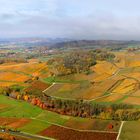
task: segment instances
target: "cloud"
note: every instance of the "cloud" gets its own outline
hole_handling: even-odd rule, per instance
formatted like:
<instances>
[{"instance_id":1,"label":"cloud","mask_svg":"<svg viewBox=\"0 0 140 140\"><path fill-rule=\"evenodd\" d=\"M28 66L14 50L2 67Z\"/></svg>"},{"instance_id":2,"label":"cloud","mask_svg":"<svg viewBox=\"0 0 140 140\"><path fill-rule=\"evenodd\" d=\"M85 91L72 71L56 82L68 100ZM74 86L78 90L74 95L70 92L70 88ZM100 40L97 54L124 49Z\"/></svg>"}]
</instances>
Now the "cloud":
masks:
<instances>
[{"instance_id":1,"label":"cloud","mask_svg":"<svg viewBox=\"0 0 140 140\"><path fill-rule=\"evenodd\" d=\"M0 37L26 37L37 36L54 37L52 38L59 37L63 37L79 39L136 39L140 40L140 30L139 26L140 22L140 11L137 6L139 2L138 0L134 0L135 2L128 0L124 0L123 2L119 0L114 2L111 0L86 0L88 1L82 0L72 0L70 1L62 0L13 0L0 0Z\"/></svg>"}]
</instances>

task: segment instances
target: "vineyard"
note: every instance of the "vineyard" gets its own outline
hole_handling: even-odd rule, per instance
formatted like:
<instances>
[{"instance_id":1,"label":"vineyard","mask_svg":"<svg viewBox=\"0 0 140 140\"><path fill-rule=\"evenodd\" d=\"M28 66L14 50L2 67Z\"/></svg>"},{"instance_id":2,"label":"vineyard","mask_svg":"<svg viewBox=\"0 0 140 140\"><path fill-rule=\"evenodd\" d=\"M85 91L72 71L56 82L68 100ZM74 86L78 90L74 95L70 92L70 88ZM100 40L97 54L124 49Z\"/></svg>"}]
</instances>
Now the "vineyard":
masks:
<instances>
[{"instance_id":1,"label":"vineyard","mask_svg":"<svg viewBox=\"0 0 140 140\"><path fill-rule=\"evenodd\" d=\"M65 139L84 139L89 140L94 137L100 140L106 139L110 140L114 140L117 138L119 130L121 126L121 113L119 109L115 112L116 117L120 116L113 121L110 114L114 113L112 109L109 105L115 104L119 106L119 103L130 105L131 104L138 108L140 104L140 74L139 55L134 58L133 54L128 54L130 60L124 59L126 54L115 52L116 56L114 62L104 61L98 61L95 65L90 67L90 73L77 73L65 75L53 75L51 69L45 61L40 63L35 60L32 60L27 63L9 64L4 64L0 65L0 91L3 95L0 95L0 121L1 127L22 131L28 133L62 140ZM90 116L92 111L87 107L97 105L105 105L104 112L102 111L97 114L92 114L93 117ZM133 110L129 105L125 112L132 110L132 115L137 113L140 110ZM133 58L136 62L132 63ZM71 138L66 136L71 135ZM122 134L121 137L125 137Z\"/></svg>"}]
</instances>

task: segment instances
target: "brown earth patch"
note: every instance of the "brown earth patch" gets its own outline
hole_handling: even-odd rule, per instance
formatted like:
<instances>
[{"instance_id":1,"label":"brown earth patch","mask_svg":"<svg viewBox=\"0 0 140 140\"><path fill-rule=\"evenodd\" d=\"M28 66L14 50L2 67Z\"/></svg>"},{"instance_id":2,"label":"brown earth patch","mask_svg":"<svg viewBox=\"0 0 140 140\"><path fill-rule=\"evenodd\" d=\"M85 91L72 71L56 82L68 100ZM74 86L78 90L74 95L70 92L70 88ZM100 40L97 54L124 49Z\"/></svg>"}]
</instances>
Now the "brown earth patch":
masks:
<instances>
[{"instance_id":1,"label":"brown earth patch","mask_svg":"<svg viewBox=\"0 0 140 140\"><path fill-rule=\"evenodd\" d=\"M37 81L33 82L31 86L24 90L29 91L31 91L35 89L41 91L42 91L49 87L50 85L51 84L47 84L40 81Z\"/></svg>"},{"instance_id":2,"label":"brown earth patch","mask_svg":"<svg viewBox=\"0 0 140 140\"><path fill-rule=\"evenodd\" d=\"M0 121L0 125L3 126L7 126L11 128L18 128L22 127L31 121L29 120L31 119L27 119L23 118L21 119L13 118L2 118L1 116Z\"/></svg>"},{"instance_id":3,"label":"brown earth patch","mask_svg":"<svg viewBox=\"0 0 140 140\"><path fill-rule=\"evenodd\" d=\"M116 140L117 134L118 133L108 133L92 132L85 132L77 131L70 129L68 129L61 127L53 125L39 133L41 134L41 135L50 137L61 140L94 140L92 139L99 140Z\"/></svg>"},{"instance_id":4,"label":"brown earth patch","mask_svg":"<svg viewBox=\"0 0 140 140\"><path fill-rule=\"evenodd\" d=\"M0 109L3 109L7 107L7 105L1 104L0 105Z\"/></svg>"},{"instance_id":5,"label":"brown earth patch","mask_svg":"<svg viewBox=\"0 0 140 140\"><path fill-rule=\"evenodd\" d=\"M31 120L23 118L21 120L20 118L17 122L13 122L8 125L9 127L14 128L18 128L22 127L30 122Z\"/></svg>"}]
</instances>

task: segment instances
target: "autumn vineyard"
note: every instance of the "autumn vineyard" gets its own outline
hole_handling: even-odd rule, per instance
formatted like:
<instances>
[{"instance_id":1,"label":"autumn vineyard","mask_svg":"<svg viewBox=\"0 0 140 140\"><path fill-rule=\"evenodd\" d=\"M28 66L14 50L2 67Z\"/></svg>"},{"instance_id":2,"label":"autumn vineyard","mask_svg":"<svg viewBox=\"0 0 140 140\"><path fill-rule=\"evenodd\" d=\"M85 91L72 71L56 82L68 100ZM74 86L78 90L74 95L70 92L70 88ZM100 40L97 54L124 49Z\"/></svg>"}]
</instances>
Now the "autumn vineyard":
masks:
<instances>
[{"instance_id":1,"label":"autumn vineyard","mask_svg":"<svg viewBox=\"0 0 140 140\"><path fill-rule=\"evenodd\" d=\"M0 131L0 139L13 140L43 140L48 139L71 140L89 140L94 139L101 140L132 139L130 132L130 128L134 130L133 134L133 138L137 138L139 128L140 110L140 53L137 45L130 42L123 42L120 46L119 42L108 42L104 43L96 42L81 42L68 42L60 45L59 43L51 48L42 46L37 48L27 47L26 49L26 53L24 53L25 47L21 52L21 48L16 47L11 50L8 48L0 49ZM93 44L87 48L86 48L85 43ZM133 45L132 46L130 51L129 45ZM96 45L100 45L100 47L96 47ZM12 55L14 59L10 59Z\"/></svg>"}]
</instances>

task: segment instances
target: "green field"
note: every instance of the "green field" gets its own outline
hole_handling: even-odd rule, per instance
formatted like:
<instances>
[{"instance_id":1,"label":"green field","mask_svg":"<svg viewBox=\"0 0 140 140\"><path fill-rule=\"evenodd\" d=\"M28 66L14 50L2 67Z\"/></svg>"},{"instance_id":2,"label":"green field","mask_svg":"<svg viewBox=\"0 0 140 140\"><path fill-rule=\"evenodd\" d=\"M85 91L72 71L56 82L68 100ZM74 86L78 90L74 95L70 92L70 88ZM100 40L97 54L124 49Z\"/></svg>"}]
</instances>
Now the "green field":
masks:
<instances>
[{"instance_id":1,"label":"green field","mask_svg":"<svg viewBox=\"0 0 140 140\"><path fill-rule=\"evenodd\" d=\"M139 133L140 127L140 122L138 121L132 121L128 122L125 122L122 129L120 137L120 140L139 140L140 138L140 131Z\"/></svg>"},{"instance_id":2,"label":"green field","mask_svg":"<svg viewBox=\"0 0 140 140\"><path fill-rule=\"evenodd\" d=\"M0 95L0 101L1 99L0 106L4 106L4 108L1 108L0 111L0 117L7 119L8 118L26 118L32 120L27 124L17 129L20 130L22 130L21 131L33 134L38 134L38 133L52 125L57 125L68 126L74 129L81 129L100 130L98 131L106 130L107 127L110 123L115 125L115 123L118 123L118 126L114 127L116 128L111 130L117 132L119 128L120 122L116 121L104 120L100 120L84 118L73 117L62 115L52 112L44 110L43 110L24 101L20 101L18 100L12 99L6 96ZM86 126L85 128L81 127L81 124ZM71 126L67 125L70 124L71 124ZM73 125L76 124L78 125Z\"/></svg>"},{"instance_id":3,"label":"green field","mask_svg":"<svg viewBox=\"0 0 140 140\"><path fill-rule=\"evenodd\" d=\"M23 101L19 101L6 97L2 95L0 95L0 102L1 100L0 104L5 105L7 105L7 108L5 109L0 110L1 113L0 114L1 117L15 117L20 118L24 117L27 118L34 117L41 113L42 111L41 109L35 106L33 106Z\"/></svg>"},{"instance_id":4,"label":"green field","mask_svg":"<svg viewBox=\"0 0 140 140\"><path fill-rule=\"evenodd\" d=\"M39 132L44 129L51 125L51 123L61 124L61 125L65 123L69 118L49 111L41 110L41 109L26 102L22 101L18 101L7 97L2 95L0 95L0 101L1 99L0 105L5 105L6 107L2 109L0 109L0 117L11 118L25 118L33 120L28 124L20 129L21 130L26 132L35 133ZM38 120L35 120L36 119ZM36 127L33 127L34 126Z\"/></svg>"},{"instance_id":5,"label":"green field","mask_svg":"<svg viewBox=\"0 0 140 140\"><path fill-rule=\"evenodd\" d=\"M34 120L31 121L31 122L23 127L22 127L18 130L29 133L36 134L41 131L49 127L50 126L52 125L50 124L45 122Z\"/></svg>"}]
</instances>

